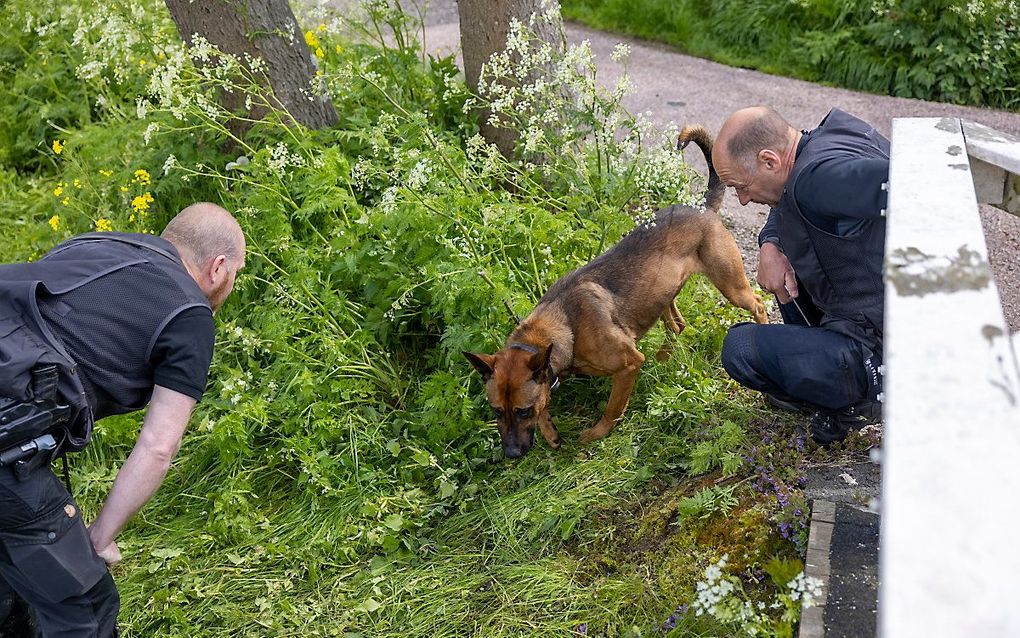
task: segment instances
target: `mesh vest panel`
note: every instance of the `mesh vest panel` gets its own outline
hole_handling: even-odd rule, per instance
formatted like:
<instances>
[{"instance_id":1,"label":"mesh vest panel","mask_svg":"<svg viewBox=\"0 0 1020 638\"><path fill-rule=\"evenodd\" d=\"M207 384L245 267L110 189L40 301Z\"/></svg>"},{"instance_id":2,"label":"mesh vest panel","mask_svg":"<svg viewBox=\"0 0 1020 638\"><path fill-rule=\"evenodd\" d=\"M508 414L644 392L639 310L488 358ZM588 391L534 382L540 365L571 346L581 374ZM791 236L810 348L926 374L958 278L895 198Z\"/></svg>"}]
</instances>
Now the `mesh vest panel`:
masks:
<instances>
[{"instance_id":1,"label":"mesh vest panel","mask_svg":"<svg viewBox=\"0 0 1020 638\"><path fill-rule=\"evenodd\" d=\"M148 250L122 245L108 246L113 253L123 252L126 258L137 259L140 253L152 260L124 267L95 278L65 293L39 300L40 310L55 334L78 365L95 419L143 408L152 396L154 368L148 358L155 339L170 320L184 309L198 305L208 305L198 286L181 266L159 255L147 255Z\"/></svg>"}]
</instances>

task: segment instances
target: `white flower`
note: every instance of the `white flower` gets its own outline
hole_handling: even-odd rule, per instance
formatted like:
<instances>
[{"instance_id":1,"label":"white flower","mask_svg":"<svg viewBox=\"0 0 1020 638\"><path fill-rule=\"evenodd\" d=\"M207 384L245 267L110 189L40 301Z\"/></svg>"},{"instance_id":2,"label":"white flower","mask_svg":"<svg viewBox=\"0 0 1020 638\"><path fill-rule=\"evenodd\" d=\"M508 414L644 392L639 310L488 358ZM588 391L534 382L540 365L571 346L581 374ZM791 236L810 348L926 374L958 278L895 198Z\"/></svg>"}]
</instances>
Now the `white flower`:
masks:
<instances>
[{"instance_id":1,"label":"white flower","mask_svg":"<svg viewBox=\"0 0 1020 638\"><path fill-rule=\"evenodd\" d=\"M614 48L610 56L613 61L619 63L626 61L629 57L631 50L630 46L624 43L618 43Z\"/></svg>"},{"instance_id":2,"label":"white flower","mask_svg":"<svg viewBox=\"0 0 1020 638\"><path fill-rule=\"evenodd\" d=\"M412 190L419 191L428 184L429 177L433 169L426 157L417 163L410 173L407 180L407 187Z\"/></svg>"},{"instance_id":3,"label":"white flower","mask_svg":"<svg viewBox=\"0 0 1020 638\"><path fill-rule=\"evenodd\" d=\"M289 150L284 142L279 142L276 146L271 149L268 164L269 169L275 173L282 178L290 158Z\"/></svg>"},{"instance_id":4,"label":"white flower","mask_svg":"<svg viewBox=\"0 0 1020 638\"><path fill-rule=\"evenodd\" d=\"M171 169L177 165L177 160L175 156L171 153L166 159L163 165L162 169L164 175L167 175Z\"/></svg>"},{"instance_id":5,"label":"white flower","mask_svg":"<svg viewBox=\"0 0 1020 638\"><path fill-rule=\"evenodd\" d=\"M395 210L397 198L397 186L391 186L384 191L380 203L380 207L387 213L391 213Z\"/></svg>"},{"instance_id":6,"label":"white flower","mask_svg":"<svg viewBox=\"0 0 1020 638\"><path fill-rule=\"evenodd\" d=\"M159 131L160 125L156 122L151 122L146 128L143 134L143 140L145 145L148 145L150 140L153 135Z\"/></svg>"}]
</instances>

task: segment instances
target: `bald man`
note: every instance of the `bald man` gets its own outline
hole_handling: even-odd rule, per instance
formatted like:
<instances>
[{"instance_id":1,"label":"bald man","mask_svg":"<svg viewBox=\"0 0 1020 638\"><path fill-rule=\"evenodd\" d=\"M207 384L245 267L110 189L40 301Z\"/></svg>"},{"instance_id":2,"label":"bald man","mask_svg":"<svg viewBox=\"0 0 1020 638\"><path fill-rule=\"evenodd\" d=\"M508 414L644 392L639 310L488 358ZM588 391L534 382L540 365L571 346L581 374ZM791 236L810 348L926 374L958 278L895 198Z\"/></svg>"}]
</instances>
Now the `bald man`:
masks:
<instances>
[{"instance_id":1,"label":"bald man","mask_svg":"<svg viewBox=\"0 0 1020 638\"><path fill-rule=\"evenodd\" d=\"M870 125L836 108L830 111L815 130L799 132L771 108L760 106L735 111L724 123L713 150L713 162L723 182L734 189L742 206L751 201L771 206L769 217L759 237L760 255L757 283L777 297L784 324L739 324L728 331L723 350L723 364L730 375L745 386L763 392L774 406L810 414L809 426L812 439L823 445L844 439L851 430L880 419L880 406L884 287L882 278L885 232L886 185L889 167L889 142Z\"/></svg>"},{"instance_id":2,"label":"bald man","mask_svg":"<svg viewBox=\"0 0 1020 638\"><path fill-rule=\"evenodd\" d=\"M232 215L215 204L197 203L183 210L169 223L161 237L124 233L89 233L65 241L34 263L0 265L0 454L0 590L5 584L31 606L43 636L106 638L115 635L120 598L106 566L121 559L114 539L139 509L155 494L178 450L194 405L204 393L214 342L213 314L232 291L236 274L244 265L246 240ZM109 416L148 408L136 444L120 469L99 515L86 528L76 502L50 469L50 463L56 456L83 449L90 437L93 421Z\"/></svg>"}]
</instances>

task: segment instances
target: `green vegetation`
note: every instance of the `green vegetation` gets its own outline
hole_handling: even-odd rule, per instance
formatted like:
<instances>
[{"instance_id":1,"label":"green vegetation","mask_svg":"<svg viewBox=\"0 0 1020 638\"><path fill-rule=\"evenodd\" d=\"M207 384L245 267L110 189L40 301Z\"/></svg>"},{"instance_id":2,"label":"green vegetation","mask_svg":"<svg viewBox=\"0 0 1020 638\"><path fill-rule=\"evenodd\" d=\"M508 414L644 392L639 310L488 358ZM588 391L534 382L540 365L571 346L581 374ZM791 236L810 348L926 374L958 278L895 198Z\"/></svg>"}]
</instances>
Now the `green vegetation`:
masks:
<instances>
[{"instance_id":1,"label":"green vegetation","mask_svg":"<svg viewBox=\"0 0 1020 638\"><path fill-rule=\"evenodd\" d=\"M562 0L564 16L593 26L665 42L693 55L776 74L882 94L1016 110L1020 109L1020 4L1013 0L756 0Z\"/></svg>"},{"instance_id":2,"label":"green vegetation","mask_svg":"<svg viewBox=\"0 0 1020 638\"><path fill-rule=\"evenodd\" d=\"M379 1L369 6L366 25L313 15L303 18L322 81L342 117L334 130L304 131L277 109L239 136L216 98L224 86L263 102L251 72L201 42L186 51L161 5L89 0L9 0L0 7L4 33L0 53L0 246L6 261L35 258L66 237L94 228L154 233L186 203L209 199L237 212L251 249L235 291L218 316L219 336L209 388L163 488L118 541L126 560L116 568L127 636L643 636L734 636L750 630L787 637L797 613L806 513L796 470L803 445L789 426L761 420L759 403L725 376L717 358L726 327L745 318L703 280L693 279L678 301L689 324L670 362L646 365L624 422L606 440L582 448L575 437L598 416L609 391L607 380L571 379L553 400L565 449L556 453L541 444L519 463L502 461L480 383L460 351L496 349L513 325L505 304L523 316L555 279L602 251L654 207L693 197L670 134L649 131L619 108L619 95L596 91L586 50L574 49L554 65L576 92L556 91L517 113L523 153L535 163L507 161L477 137L466 90L451 59L423 60L403 15ZM101 421L92 444L73 460L73 482L86 519L93 517L137 434L140 415ZM706 600L695 612L702 578L728 582L726 600ZM641 346L651 356L665 337L657 327Z\"/></svg>"}]
</instances>

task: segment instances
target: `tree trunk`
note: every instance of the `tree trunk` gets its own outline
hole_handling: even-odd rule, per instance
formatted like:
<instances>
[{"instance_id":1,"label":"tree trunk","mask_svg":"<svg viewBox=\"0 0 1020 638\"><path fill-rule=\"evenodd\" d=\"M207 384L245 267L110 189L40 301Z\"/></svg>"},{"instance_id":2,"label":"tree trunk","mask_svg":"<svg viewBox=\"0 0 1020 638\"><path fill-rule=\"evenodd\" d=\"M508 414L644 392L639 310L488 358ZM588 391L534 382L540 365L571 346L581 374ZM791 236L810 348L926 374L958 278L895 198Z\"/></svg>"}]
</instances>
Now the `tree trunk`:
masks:
<instances>
[{"instance_id":1,"label":"tree trunk","mask_svg":"<svg viewBox=\"0 0 1020 638\"><path fill-rule=\"evenodd\" d=\"M313 129L325 128L337 123L337 114L328 96L313 95L311 85L315 72L312 56L287 0L165 0L183 40L191 45L195 35L200 35L226 53L234 55L241 63L245 64L245 54L265 61L264 80L271 90L269 100L287 111L298 123ZM243 97L225 93L222 98L225 107L233 113L243 106ZM253 112L251 116L257 119L265 114Z\"/></svg>"},{"instance_id":2,"label":"tree trunk","mask_svg":"<svg viewBox=\"0 0 1020 638\"><path fill-rule=\"evenodd\" d=\"M542 0L458 0L459 20L466 81L470 89L477 94L482 67L489 59L492 54L505 49L512 18L528 25L530 15L541 12ZM488 123L489 115L488 109L481 109L478 114L481 134L488 143L495 144L505 157L511 157L520 131L495 127ZM559 34L549 25L545 24L537 28L539 36L549 42L558 42Z\"/></svg>"}]
</instances>

